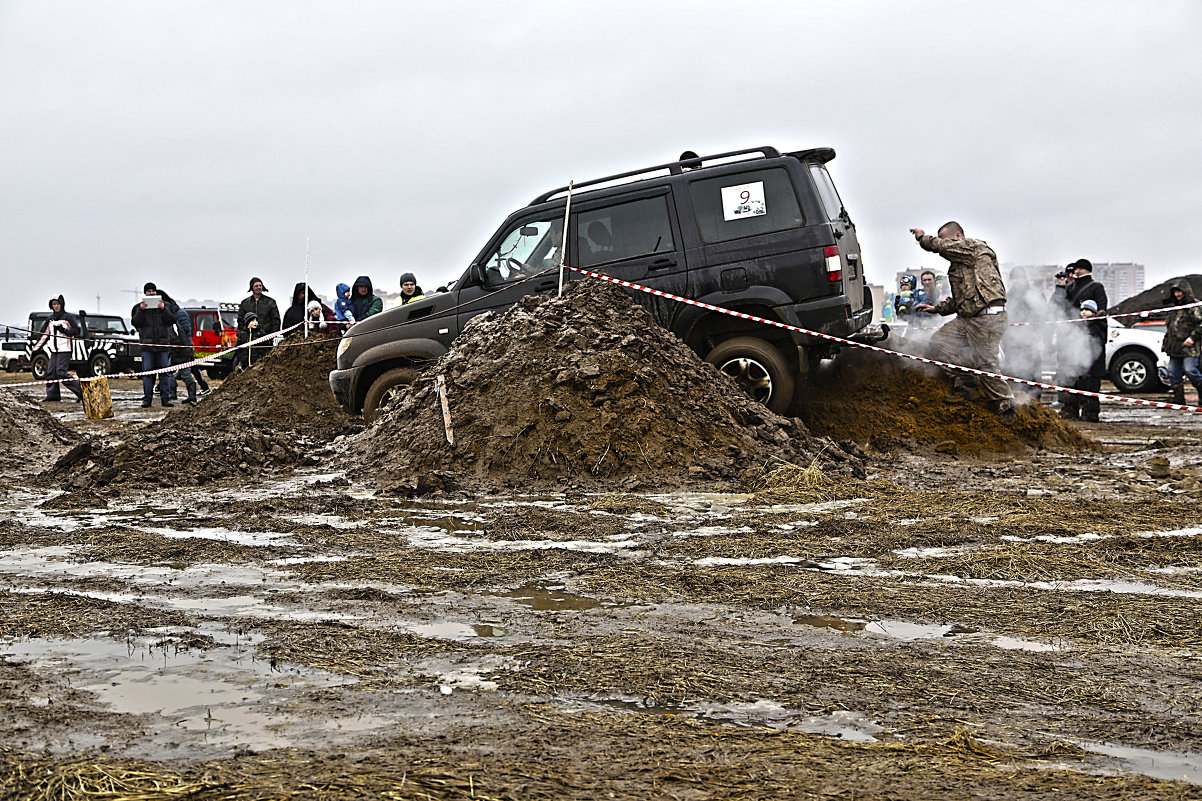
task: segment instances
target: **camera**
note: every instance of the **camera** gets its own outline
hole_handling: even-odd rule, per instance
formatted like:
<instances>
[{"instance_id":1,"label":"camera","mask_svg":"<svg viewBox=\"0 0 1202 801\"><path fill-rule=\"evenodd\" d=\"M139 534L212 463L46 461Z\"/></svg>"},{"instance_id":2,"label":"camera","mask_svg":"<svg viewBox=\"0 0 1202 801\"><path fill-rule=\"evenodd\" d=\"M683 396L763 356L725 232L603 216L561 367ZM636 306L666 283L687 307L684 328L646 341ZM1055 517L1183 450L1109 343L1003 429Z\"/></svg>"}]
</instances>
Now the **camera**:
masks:
<instances>
[{"instance_id":1,"label":"camera","mask_svg":"<svg viewBox=\"0 0 1202 801\"><path fill-rule=\"evenodd\" d=\"M1071 278L1073 274L1072 270L1067 267L1054 274L1054 278L1059 279L1066 279Z\"/></svg>"}]
</instances>

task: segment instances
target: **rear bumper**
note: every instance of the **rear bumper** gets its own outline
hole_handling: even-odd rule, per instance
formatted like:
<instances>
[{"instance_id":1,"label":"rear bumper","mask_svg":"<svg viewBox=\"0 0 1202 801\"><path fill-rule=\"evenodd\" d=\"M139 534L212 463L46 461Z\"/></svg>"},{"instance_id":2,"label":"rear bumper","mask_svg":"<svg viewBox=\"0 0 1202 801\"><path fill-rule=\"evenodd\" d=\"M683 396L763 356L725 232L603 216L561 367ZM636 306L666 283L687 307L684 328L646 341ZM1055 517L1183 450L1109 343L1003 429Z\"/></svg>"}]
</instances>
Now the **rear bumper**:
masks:
<instances>
[{"instance_id":1,"label":"rear bumper","mask_svg":"<svg viewBox=\"0 0 1202 801\"><path fill-rule=\"evenodd\" d=\"M815 332L845 339L854 339L858 333L870 324L872 317L872 309L867 307L853 313L847 295L837 295L829 298L777 307L777 311L785 323ZM811 346L825 342L831 347L837 347L837 343L831 343L827 340L818 339L806 334L791 332L797 345Z\"/></svg>"}]
</instances>

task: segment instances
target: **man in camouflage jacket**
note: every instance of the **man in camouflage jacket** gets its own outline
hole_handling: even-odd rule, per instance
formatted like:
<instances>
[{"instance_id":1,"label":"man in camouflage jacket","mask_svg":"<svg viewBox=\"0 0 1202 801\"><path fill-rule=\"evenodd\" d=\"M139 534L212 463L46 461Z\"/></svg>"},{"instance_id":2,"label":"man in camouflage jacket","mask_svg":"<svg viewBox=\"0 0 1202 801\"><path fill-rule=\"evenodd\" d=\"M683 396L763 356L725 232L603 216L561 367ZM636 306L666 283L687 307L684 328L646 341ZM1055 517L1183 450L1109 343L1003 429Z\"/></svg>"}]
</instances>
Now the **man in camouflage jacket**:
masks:
<instances>
[{"instance_id":1,"label":"man in camouflage jacket","mask_svg":"<svg viewBox=\"0 0 1202 801\"><path fill-rule=\"evenodd\" d=\"M936 236L927 235L922 229L910 229L921 248L938 254L950 262L947 274L951 294L935 305L921 304L915 307L915 311L957 316L937 330L930 339L930 354L933 359L960 365L963 351L968 351L967 367L993 373L999 373L999 345L1007 328L1006 293L995 253L984 241L966 238L960 225L953 221L943 225ZM967 372L947 370L953 381L953 392L945 400L950 403L962 402L974 396L974 385L978 385L981 393L1004 421L1008 422L1015 416L1012 392L1007 382L999 378L979 376Z\"/></svg>"},{"instance_id":2,"label":"man in camouflage jacket","mask_svg":"<svg viewBox=\"0 0 1202 801\"><path fill-rule=\"evenodd\" d=\"M1184 378L1188 377L1199 396L1202 404L1202 375L1199 371L1199 357L1202 352L1202 307L1194 306L1169 312L1166 321L1166 331L1161 348L1169 357L1168 378L1174 403L1185 404L1184 387ZM1171 282L1166 305L1177 306L1194 303L1196 299L1189 283L1182 278Z\"/></svg>"}]
</instances>

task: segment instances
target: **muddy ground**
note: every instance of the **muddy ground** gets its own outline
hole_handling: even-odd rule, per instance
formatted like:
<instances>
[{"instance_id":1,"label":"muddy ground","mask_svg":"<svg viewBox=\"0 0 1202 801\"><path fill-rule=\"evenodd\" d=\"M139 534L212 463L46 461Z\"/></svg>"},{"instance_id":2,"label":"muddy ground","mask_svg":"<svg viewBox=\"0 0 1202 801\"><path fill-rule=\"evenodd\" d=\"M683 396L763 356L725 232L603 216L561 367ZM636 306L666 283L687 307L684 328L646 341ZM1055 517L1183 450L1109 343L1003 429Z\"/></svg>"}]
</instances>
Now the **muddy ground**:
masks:
<instances>
[{"instance_id":1,"label":"muddy ground","mask_svg":"<svg viewBox=\"0 0 1202 801\"><path fill-rule=\"evenodd\" d=\"M449 455L422 465L450 478L410 498L351 455L370 430L306 397L300 406L320 409L330 440L272 417L267 447L244 434L256 415L238 417L238 438L217 436L234 413L227 400L256 375L237 375L195 409L140 409L138 384L115 380L116 419L86 422L78 404L47 404L40 445L58 459L74 445L58 423L94 448L48 474L9 474L0 495L0 798L740 798L1202 798L1202 526L1202 417L1104 402L1101 425L1061 425L1045 404L1021 410L1017 434L982 412L936 408L939 381L920 373L874 413L865 395L840 400L863 418L823 422L838 392L816 392L802 422L759 422L792 431L808 454L822 441L842 454L729 475L698 456L693 481L656 486L643 474L604 481L466 482ZM143 481L156 459L174 471L169 480Z\"/></svg>"}]
</instances>

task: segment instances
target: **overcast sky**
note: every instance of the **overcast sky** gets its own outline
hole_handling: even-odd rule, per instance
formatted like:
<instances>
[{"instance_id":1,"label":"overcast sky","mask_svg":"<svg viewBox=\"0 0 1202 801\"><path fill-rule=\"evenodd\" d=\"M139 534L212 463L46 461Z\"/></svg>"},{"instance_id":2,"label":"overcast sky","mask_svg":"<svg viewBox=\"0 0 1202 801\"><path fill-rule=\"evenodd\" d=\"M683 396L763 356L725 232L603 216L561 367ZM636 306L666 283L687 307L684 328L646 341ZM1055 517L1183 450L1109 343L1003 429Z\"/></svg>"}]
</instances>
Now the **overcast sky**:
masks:
<instances>
[{"instance_id":1,"label":"overcast sky","mask_svg":"<svg viewBox=\"0 0 1202 801\"><path fill-rule=\"evenodd\" d=\"M979 3L831 0L824 2L449 2L253 0L0 0L0 324L18 325L60 291L75 308L126 314L148 279L177 297L240 300L252 275L261 276L282 307L309 260L311 281L324 296L362 273L394 292L401 272L414 271L427 291L456 279L506 215L549 188L674 159L685 148L705 154L761 145L790 149L827 145L839 153L830 169L859 232L870 279L889 284L896 269L940 266L939 258L919 251L906 229L957 219L1011 263L1061 264L1076 259L1143 262L1150 285L1174 275L1202 271L1202 155L1202 3L1185 0Z\"/></svg>"}]
</instances>

